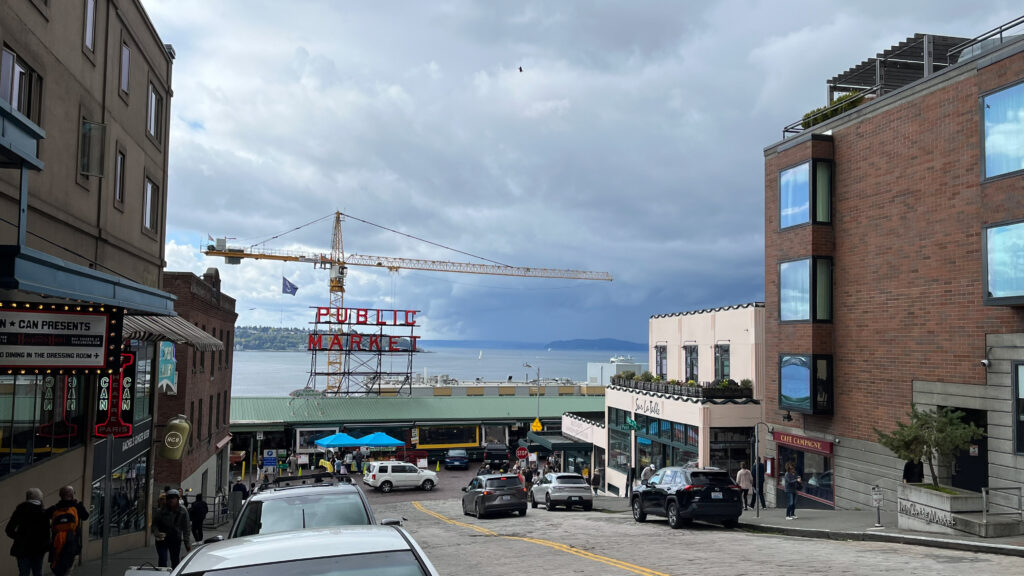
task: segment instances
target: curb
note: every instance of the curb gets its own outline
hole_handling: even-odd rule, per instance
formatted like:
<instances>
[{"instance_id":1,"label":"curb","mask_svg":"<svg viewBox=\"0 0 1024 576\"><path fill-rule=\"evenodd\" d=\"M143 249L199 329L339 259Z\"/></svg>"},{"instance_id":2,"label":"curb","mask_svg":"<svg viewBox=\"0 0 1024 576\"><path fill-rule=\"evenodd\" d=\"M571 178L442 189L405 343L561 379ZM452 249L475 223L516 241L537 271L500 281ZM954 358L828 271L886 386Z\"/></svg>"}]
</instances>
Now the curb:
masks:
<instances>
[{"instance_id":1,"label":"curb","mask_svg":"<svg viewBox=\"0 0 1024 576\"><path fill-rule=\"evenodd\" d=\"M1008 545L948 539L934 538L923 536L877 532L838 531L753 524L740 522L738 528L752 532L767 533L806 538L892 543L991 554L1024 557L1024 547Z\"/></svg>"}]
</instances>

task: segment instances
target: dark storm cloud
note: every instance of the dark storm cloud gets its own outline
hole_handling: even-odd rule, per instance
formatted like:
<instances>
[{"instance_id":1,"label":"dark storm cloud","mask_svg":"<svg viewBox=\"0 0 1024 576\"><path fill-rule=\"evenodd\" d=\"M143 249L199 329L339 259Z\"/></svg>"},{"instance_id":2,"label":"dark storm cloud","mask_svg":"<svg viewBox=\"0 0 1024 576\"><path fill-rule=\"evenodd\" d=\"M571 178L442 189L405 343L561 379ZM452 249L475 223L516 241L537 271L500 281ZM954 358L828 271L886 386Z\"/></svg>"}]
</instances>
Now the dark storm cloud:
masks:
<instances>
[{"instance_id":1,"label":"dark storm cloud","mask_svg":"<svg viewBox=\"0 0 1024 576\"><path fill-rule=\"evenodd\" d=\"M222 2L148 0L146 7L165 41L176 45L168 224L172 235L205 241L208 232L253 243L338 210L512 265L607 270L617 278L612 285L405 272L396 276L353 269L346 299L354 304L421 308L428 336L522 340L616 336L643 341L649 314L763 299L763 147L779 138L783 126L824 101L824 80L916 32L974 36L1015 16L1010 5L933 2L840 4L744 2L524 2L366 3L306 2ZM299 324L308 320L307 306L326 303L326 275L310 266L250 262L223 271L225 290L239 299L240 323ZM350 252L459 260L466 258L349 220L345 224L345 249ZM330 220L276 240L270 247L326 251L330 245ZM197 255L194 247L173 244L168 267L201 270L216 263ZM282 273L301 287L296 297L279 295Z\"/></svg>"}]
</instances>

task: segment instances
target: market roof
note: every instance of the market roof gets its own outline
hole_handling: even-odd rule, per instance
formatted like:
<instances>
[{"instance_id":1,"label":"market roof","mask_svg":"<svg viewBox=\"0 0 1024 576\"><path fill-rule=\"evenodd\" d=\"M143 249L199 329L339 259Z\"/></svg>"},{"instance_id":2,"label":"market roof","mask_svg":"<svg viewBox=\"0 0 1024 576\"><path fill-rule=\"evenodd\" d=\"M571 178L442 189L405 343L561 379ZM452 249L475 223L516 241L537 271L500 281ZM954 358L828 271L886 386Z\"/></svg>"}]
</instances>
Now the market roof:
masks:
<instances>
[{"instance_id":1,"label":"market roof","mask_svg":"<svg viewBox=\"0 0 1024 576\"><path fill-rule=\"evenodd\" d=\"M350 425L383 423L428 425L433 423L510 422L531 420L537 416L538 404L535 397L352 397L322 398L262 397L232 397L230 426L233 431L257 430L296 424L343 424ZM604 396L563 396L559 397L542 397L540 401L540 417L546 419L560 418L564 412L595 412L604 410Z\"/></svg>"}]
</instances>

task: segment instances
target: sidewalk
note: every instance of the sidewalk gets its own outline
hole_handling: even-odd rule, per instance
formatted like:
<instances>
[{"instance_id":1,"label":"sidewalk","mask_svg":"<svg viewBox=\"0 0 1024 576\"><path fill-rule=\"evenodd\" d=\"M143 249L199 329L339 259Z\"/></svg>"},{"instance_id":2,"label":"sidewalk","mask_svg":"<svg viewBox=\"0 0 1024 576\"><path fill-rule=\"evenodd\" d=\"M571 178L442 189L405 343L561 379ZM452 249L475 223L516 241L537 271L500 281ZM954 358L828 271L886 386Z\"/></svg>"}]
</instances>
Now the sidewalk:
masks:
<instances>
[{"instance_id":1,"label":"sidewalk","mask_svg":"<svg viewBox=\"0 0 1024 576\"><path fill-rule=\"evenodd\" d=\"M91 559L83 562L81 566L76 566L73 571L73 576L122 576L129 567L141 565L148 562L155 566L157 562L157 554L155 546L152 542L148 547L138 548L109 555L106 574L101 573L101 562L99 558ZM217 535L226 536L231 526L230 522L226 523L219 528L204 528L204 538L209 538ZM186 553L183 546L181 552L183 558Z\"/></svg>"},{"instance_id":2,"label":"sidewalk","mask_svg":"<svg viewBox=\"0 0 1024 576\"><path fill-rule=\"evenodd\" d=\"M1024 557L1024 536L1014 536L998 538L982 538L967 534L953 536L897 529L897 513L883 511L881 515L882 528L875 528L876 514L874 510L797 510L798 518L794 520L785 520L785 509L768 509L760 511L759 518L753 509L745 511L740 519L739 528L754 532L770 533L809 538L886 542L995 554ZM630 512L629 502L624 498L600 495L595 497L594 504L596 510L607 512Z\"/></svg>"}]
</instances>

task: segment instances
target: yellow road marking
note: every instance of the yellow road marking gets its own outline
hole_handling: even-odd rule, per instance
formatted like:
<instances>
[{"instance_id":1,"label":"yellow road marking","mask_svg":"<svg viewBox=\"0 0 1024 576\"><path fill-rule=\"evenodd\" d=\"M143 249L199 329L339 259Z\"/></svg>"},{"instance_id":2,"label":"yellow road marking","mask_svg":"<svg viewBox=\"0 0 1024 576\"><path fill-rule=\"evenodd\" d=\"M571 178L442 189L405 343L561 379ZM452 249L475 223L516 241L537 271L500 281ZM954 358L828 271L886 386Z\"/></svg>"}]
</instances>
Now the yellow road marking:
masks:
<instances>
[{"instance_id":1,"label":"yellow road marking","mask_svg":"<svg viewBox=\"0 0 1024 576\"><path fill-rule=\"evenodd\" d=\"M419 501L413 503L414 507L423 512L446 523L471 529L486 535L532 543L552 548L566 553L575 555L621 569L642 576L668 576L670 575L647 568L577 548L569 545L542 539L508 536L501 535L491 530L475 525L451 519L437 512L425 508Z\"/></svg>"}]
</instances>

